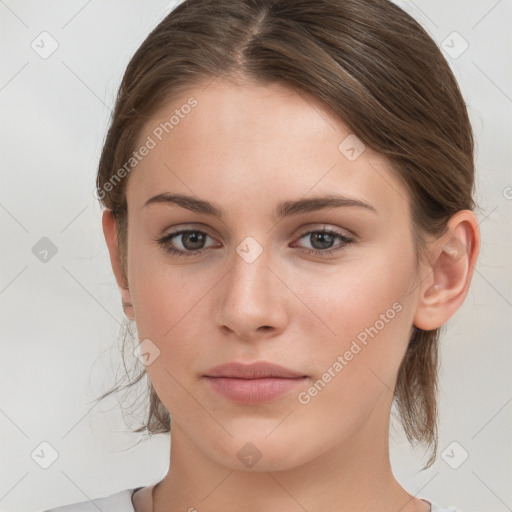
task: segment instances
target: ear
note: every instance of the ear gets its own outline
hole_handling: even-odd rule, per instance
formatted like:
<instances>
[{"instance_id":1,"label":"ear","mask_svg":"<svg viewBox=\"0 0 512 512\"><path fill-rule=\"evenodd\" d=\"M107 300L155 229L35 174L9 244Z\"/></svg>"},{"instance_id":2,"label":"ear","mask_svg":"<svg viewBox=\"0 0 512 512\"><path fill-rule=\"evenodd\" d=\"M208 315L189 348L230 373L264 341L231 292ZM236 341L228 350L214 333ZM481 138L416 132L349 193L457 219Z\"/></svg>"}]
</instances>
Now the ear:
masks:
<instances>
[{"instance_id":1,"label":"ear","mask_svg":"<svg viewBox=\"0 0 512 512\"><path fill-rule=\"evenodd\" d=\"M462 210L453 215L448 222L446 233L440 238L434 241L430 250L430 259L431 263L427 269L428 274L421 284L418 304L414 319L414 325L423 330L433 330L447 322L463 303L469 289L480 247L480 238L477 219L471 210Z\"/></svg>"},{"instance_id":2,"label":"ear","mask_svg":"<svg viewBox=\"0 0 512 512\"><path fill-rule=\"evenodd\" d=\"M127 279L125 271L121 263L117 233L117 226L114 214L111 210L104 210L102 220L103 231L110 256L110 260L116 281L120 289L121 293L123 309L126 315L131 320L135 320L134 315L132 302Z\"/></svg>"}]
</instances>

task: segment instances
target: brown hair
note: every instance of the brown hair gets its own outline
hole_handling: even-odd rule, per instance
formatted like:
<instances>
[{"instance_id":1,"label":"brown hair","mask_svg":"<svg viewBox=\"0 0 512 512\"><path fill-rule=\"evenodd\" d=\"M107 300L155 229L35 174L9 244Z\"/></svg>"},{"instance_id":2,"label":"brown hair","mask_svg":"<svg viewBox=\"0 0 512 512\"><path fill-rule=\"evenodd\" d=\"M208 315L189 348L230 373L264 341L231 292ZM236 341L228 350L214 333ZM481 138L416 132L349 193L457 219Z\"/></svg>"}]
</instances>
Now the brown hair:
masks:
<instances>
[{"instance_id":1,"label":"brown hair","mask_svg":"<svg viewBox=\"0 0 512 512\"><path fill-rule=\"evenodd\" d=\"M134 54L123 77L101 156L97 178L97 193L103 205L115 213L122 262L125 266L127 222L126 179L114 183L115 174L131 157L143 124L167 101L191 86L220 75L224 78L258 84L277 82L311 94L331 107L365 144L387 157L409 190L412 208L412 221L418 254L423 253L425 234L442 235L449 219L456 211L475 208L472 197L474 182L473 135L464 100L448 64L436 44L414 19L389 0L187 0L180 4L158 24ZM435 461L437 449L437 386L439 330L424 331L414 327L409 345L400 367L394 393L395 403L408 440L427 444L433 450L425 468ZM150 383L149 415L144 426L136 431L170 432L170 417ZM146 374L143 368L137 379L124 387L134 385ZM100 397L117 391L117 387Z\"/></svg>"}]
</instances>

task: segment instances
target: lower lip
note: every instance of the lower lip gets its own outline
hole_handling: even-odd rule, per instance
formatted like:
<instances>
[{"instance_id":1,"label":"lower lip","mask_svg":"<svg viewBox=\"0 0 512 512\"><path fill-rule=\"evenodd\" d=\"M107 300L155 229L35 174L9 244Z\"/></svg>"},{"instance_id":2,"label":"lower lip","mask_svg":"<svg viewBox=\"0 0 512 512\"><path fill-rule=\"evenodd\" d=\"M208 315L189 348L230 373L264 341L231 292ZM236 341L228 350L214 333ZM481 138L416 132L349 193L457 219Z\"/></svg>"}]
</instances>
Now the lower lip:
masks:
<instances>
[{"instance_id":1,"label":"lower lip","mask_svg":"<svg viewBox=\"0 0 512 512\"><path fill-rule=\"evenodd\" d=\"M271 401L288 393L304 383L307 377L295 378L277 378L273 377L254 379L247 379L220 377L204 377L215 391L227 398L235 402L245 404L259 404Z\"/></svg>"}]
</instances>

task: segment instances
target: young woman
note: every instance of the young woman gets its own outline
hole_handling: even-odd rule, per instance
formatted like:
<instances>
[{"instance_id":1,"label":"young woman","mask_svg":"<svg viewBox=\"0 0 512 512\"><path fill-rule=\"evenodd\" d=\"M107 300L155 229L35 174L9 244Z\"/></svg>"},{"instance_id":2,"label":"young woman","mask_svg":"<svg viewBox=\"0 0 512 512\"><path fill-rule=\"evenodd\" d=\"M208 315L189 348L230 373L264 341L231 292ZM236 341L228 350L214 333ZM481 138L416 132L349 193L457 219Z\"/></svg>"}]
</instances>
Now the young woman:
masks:
<instances>
[{"instance_id":1,"label":"young woman","mask_svg":"<svg viewBox=\"0 0 512 512\"><path fill-rule=\"evenodd\" d=\"M148 433L171 432L170 470L162 481L95 500L54 509L62 512L93 510L150 512L205 511L437 512L455 510L409 494L395 479L389 461L389 420L395 404L410 442L423 442L432 449L428 467L435 460L437 444L437 357L439 329L465 301L480 243L472 196L474 177L472 132L464 102L449 65L423 27L388 0L188 0L178 5L150 34L130 61L121 85L99 166L96 189L104 208L103 228L126 316L136 324L141 354L151 385Z\"/></svg>"}]
</instances>

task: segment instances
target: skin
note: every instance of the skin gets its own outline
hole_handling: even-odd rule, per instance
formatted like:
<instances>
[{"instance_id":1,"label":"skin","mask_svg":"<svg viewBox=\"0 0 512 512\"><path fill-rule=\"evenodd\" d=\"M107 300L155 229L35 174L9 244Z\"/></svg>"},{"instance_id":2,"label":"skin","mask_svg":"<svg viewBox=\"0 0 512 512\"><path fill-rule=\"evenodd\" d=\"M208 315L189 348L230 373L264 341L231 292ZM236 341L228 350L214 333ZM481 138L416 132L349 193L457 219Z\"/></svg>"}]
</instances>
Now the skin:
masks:
<instances>
[{"instance_id":1,"label":"skin","mask_svg":"<svg viewBox=\"0 0 512 512\"><path fill-rule=\"evenodd\" d=\"M120 266L114 219L109 211L104 212L103 227L116 279L123 293L126 314L136 322L140 340L149 339L161 352L147 367L150 380L171 417L171 462L167 476L144 498L133 499L138 511L304 511L429 511L429 504L409 494L395 479L389 461L389 422L394 384L413 326L431 330L444 324L462 304L467 292L479 246L477 219L466 209L451 217L445 236L429 242L426 262L416 259L407 189L385 159L368 147L352 162L337 147L352 132L330 108L314 98L282 85L235 85L218 77L213 83L190 88L184 95L169 102L147 123L138 140L141 145L156 127L193 96L199 103L132 171L127 184L128 220L127 270ZM213 391L202 376L213 366L228 362L271 361L309 376L293 392L263 405L237 405ZM311 387L348 350L356 336L377 321L397 302L402 308L307 405L299 402L298 393ZM278 219L272 213L280 201L318 197L335 192L370 204L376 211L357 206L332 207ZM177 256L164 251L155 239L183 227L208 233L199 255ZM144 204L149 198L162 193L182 193L213 202L225 212L222 219L167 203ZM248 235L257 241L263 252L249 264L235 250ZM348 246L336 237L322 244L304 232L331 228L354 239ZM249 469L236 455L249 441L261 452L261 459ZM167 244L192 252L198 245L178 236ZM342 247L332 255L310 255L306 249L325 250Z\"/></svg>"}]
</instances>

